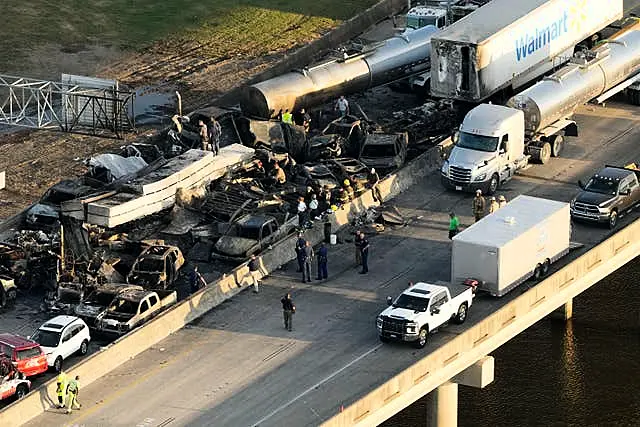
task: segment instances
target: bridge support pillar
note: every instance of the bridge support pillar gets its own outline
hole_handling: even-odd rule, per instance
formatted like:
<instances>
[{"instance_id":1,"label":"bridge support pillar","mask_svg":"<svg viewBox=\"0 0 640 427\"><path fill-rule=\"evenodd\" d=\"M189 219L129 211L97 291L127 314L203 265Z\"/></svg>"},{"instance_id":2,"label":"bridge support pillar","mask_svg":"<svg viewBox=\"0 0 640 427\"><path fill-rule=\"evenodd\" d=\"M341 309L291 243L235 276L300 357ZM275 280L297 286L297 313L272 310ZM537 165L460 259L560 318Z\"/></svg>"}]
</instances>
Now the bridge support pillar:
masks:
<instances>
[{"instance_id":1,"label":"bridge support pillar","mask_svg":"<svg viewBox=\"0 0 640 427\"><path fill-rule=\"evenodd\" d=\"M568 301L556 310L554 311L553 316L555 318L561 319L566 321L572 318L573 306L573 299L569 299Z\"/></svg>"},{"instance_id":2,"label":"bridge support pillar","mask_svg":"<svg viewBox=\"0 0 640 427\"><path fill-rule=\"evenodd\" d=\"M429 393L427 400L427 427L457 427L458 397L458 384L481 389L494 381L494 369L495 361L493 357L489 356L485 356L447 382L441 385L436 389Z\"/></svg>"},{"instance_id":3,"label":"bridge support pillar","mask_svg":"<svg viewBox=\"0 0 640 427\"><path fill-rule=\"evenodd\" d=\"M446 382L428 394L427 411L427 427L457 427L458 401L458 384L451 382Z\"/></svg>"}]
</instances>

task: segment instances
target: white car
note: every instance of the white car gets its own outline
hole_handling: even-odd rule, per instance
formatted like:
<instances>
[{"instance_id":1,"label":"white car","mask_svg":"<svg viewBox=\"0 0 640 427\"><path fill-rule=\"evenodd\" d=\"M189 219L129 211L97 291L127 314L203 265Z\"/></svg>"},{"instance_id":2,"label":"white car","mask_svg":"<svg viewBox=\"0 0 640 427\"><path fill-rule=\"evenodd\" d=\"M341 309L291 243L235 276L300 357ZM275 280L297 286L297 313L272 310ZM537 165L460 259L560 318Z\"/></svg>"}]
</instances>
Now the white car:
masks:
<instances>
[{"instance_id":1,"label":"white car","mask_svg":"<svg viewBox=\"0 0 640 427\"><path fill-rule=\"evenodd\" d=\"M30 339L39 343L46 356L49 366L53 368L56 372L61 372L63 361L75 353L82 355L86 355L88 351L88 346L91 339L89 329L85 322L81 319L74 316L62 315L54 318L43 324L34 334Z\"/></svg>"}]
</instances>

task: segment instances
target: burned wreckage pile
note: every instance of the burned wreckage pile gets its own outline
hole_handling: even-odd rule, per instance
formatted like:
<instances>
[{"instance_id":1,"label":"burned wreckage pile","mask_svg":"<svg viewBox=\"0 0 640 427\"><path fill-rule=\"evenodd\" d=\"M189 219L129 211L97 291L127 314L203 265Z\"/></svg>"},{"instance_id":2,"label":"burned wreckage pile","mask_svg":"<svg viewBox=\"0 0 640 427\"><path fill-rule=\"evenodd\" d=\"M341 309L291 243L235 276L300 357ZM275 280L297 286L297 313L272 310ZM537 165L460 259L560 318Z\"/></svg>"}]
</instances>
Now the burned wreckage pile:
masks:
<instances>
[{"instance_id":1,"label":"burned wreckage pile","mask_svg":"<svg viewBox=\"0 0 640 427\"><path fill-rule=\"evenodd\" d=\"M434 144L445 133L430 124L432 111L441 112L442 108L431 106L397 114L383 126L352 115L327 119L321 114L315 117L312 128L275 121L251 120L235 110L217 111L216 117L221 126L219 153L202 150L198 127L192 124L202 120L209 124L209 114L195 114L189 118L174 116L175 127L144 143L135 143L122 148L121 152L96 156L86 161L86 173L81 177L62 181L52 187L22 215L0 225L0 305L7 305L22 292L44 296L41 308L53 313L76 314L100 332L124 333L144 321L137 307L143 303L155 314L189 293L194 264L207 279L215 279L251 256L259 253L295 231L308 227L375 185L379 177L400 167L428 143Z\"/></svg>"}]
</instances>

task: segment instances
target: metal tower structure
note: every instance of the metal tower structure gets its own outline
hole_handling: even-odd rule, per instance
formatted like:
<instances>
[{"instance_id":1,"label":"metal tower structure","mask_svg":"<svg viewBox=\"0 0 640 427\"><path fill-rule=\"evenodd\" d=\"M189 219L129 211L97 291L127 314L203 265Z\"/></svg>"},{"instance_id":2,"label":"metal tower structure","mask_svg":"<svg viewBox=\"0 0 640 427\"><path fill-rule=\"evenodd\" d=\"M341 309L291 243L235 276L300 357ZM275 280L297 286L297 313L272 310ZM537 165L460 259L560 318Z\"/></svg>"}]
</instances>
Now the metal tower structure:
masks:
<instances>
[{"instance_id":1,"label":"metal tower structure","mask_svg":"<svg viewBox=\"0 0 640 427\"><path fill-rule=\"evenodd\" d=\"M118 89L118 81L63 74L60 82L47 81L15 76L0 75L0 125L20 126L37 129L58 129L65 132L76 133L122 139L125 133L135 131L135 126L133 106L135 97L135 92Z\"/></svg>"}]
</instances>

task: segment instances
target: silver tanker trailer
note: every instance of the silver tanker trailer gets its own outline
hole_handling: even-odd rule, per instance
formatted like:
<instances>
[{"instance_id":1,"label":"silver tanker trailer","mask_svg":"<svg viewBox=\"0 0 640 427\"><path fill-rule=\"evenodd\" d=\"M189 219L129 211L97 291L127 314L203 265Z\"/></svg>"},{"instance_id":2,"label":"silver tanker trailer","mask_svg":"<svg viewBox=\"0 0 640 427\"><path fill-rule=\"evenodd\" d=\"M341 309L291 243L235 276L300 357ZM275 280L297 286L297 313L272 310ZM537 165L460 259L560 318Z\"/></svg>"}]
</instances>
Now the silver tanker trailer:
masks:
<instances>
[{"instance_id":1,"label":"silver tanker trailer","mask_svg":"<svg viewBox=\"0 0 640 427\"><path fill-rule=\"evenodd\" d=\"M640 22L634 19L635 23L625 27L604 43L591 50L576 54L569 63L555 73L508 100L506 106L481 104L468 113L454 139L455 145L441 169L442 182L445 187L461 191L470 191L481 189L488 194L494 193L501 184L511 179L518 170L527 165L530 157L542 164L547 163L551 156L558 156L563 148L563 135L577 136L577 126L572 117L578 107L594 99L600 101L628 87L640 79Z\"/></svg>"}]
</instances>

